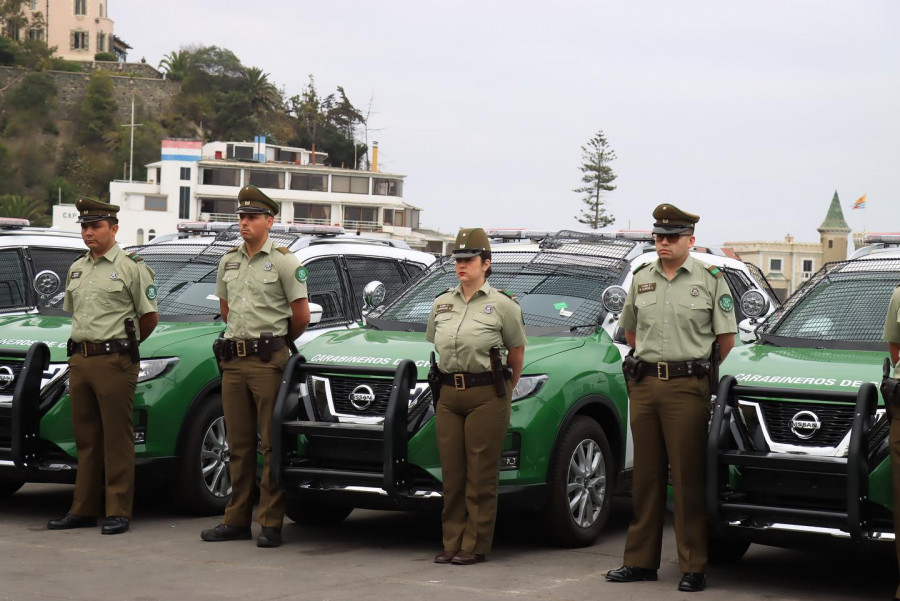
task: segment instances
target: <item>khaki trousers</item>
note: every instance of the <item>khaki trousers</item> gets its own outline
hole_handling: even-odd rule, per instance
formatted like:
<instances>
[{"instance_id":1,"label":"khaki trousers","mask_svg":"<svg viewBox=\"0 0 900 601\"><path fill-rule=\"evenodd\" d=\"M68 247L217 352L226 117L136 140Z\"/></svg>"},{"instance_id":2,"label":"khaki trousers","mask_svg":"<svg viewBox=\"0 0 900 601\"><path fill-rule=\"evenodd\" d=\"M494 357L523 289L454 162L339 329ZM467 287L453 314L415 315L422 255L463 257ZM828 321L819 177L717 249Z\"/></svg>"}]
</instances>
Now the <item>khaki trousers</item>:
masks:
<instances>
[{"instance_id":1,"label":"khaki trousers","mask_svg":"<svg viewBox=\"0 0 900 601\"><path fill-rule=\"evenodd\" d=\"M443 492L442 530L444 551L461 550L477 554L487 554L491 548L496 514L501 447L509 425L510 397L497 397L493 386L480 386L461 391L444 384L436 411L436 432L442 468Z\"/></svg>"},{"instance_id":2,"label":"khaki trousers","mask_svg":"<svg viewBox=\"0 0 900 601\"><path fill-rule=\"evenodd\" d=\"M892 467L893 499L893 514L895 538L895 547L898 560L898 565L900 565L900 419L894 418L891 423L889 437L890 458ZM894 597L900 598L900 586L899 584Z\"/></svg>"},{"instance_id":3,"label":"khaki trousers","mask_svg":"<svg viewBox=\"0 0 900 601\"><path fill-rule=\"evenodd\" d=\"M629 381L630 417L634 446L633 497L634 517L627 534L624 564L649 569L659 569L663 524L666 502L667 470L670 466L674 493L676 543L681 571L705 573L707 565L707 524L705 500L706 464L705 456L709 415L708 382L705 378L683 377L665 381L646 376L639 382Z\"/></svg>"},{"instance_id":4,"label":"khaki trousers","mask_svg":"<svg viewBox=\"0 0 900 601\"><path fill-rule=\"evenodd\" d=\"M273 410L285 366L290 354L286 347L272 353L270 362L262 362L256 354L223 362L222 393L226 433L230 455L230 469L233 491L225 511L224 524L237 527L249 527L252 520L253 493L256 485L257 465L257 423L259 428L263 466L257 520L264 527L281 528L284 514L284 494L277 485L276 476L271 470L271 433L273 426Z\"/></svg>"},{"instance_id":5,"label":"khaki trousers","mask_svg":"<svg viewBox=\"0 0 900 601\"><path fill-rule=\"evenodd\" d=\"M133 401L139 366L126 354L115 353L86 357L76 354L69 358L70 373L69 384L73 431L77 450L77 471L73 501L70 513L82 516L99 516L131 518L134 492L134 431Z\"/></svg>"}]
</instances>

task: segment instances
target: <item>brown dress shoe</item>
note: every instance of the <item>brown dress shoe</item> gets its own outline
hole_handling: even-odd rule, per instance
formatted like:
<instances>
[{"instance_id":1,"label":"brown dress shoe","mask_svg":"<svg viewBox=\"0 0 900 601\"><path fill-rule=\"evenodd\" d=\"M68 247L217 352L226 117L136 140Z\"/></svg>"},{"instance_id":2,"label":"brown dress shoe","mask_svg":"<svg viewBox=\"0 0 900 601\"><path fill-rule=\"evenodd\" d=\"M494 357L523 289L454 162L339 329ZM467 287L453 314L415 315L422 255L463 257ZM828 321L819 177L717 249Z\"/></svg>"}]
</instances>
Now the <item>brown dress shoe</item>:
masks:
<instances>
[{"instance_id":1,"label":"brown dress shoe","mask_svg":"<svg viewBox=\"0 0 900 601\"><path fill-rule=\"evenodd\" d=\"M455 554L451 560L451 563L455 565L470 565L482 562L484 562L486 558L484 554L475 554L464 551L460 551Z\"/></svg>"},{"instance_id":2,"label":"brown dress shoe","mask_svg":"<svg viewBox=\"0 0 900 601\"><path fill-rule=\"evenodd\" d=\"M443 564L449 564L454 557L460 551L444 551L434 557L434 563Z\"/></svg>"}]
</instances>

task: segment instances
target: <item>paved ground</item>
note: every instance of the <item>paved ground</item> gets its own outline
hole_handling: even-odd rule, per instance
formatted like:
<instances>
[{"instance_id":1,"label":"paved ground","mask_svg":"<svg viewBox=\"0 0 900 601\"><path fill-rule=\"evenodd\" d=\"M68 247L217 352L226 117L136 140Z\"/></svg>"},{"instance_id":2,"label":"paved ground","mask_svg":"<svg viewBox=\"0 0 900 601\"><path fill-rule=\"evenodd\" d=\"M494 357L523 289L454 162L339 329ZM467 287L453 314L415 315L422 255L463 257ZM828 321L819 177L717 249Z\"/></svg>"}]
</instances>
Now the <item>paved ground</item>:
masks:
<instances>
[{"instance_id":1,"label":"paved ground","mask_svg":"<svg viewBox=\"0 0 900 601\"><path fill-rule=\"evenodd\" d=\"M430 560L439 549L439 519L433 515L356 511L342 526L330 528L303 528L288 521L284 529L285 545L278 549L257 549L254 542L206 543L199 540L199 530L217 524L217 518L184 517L161 504L144 501L138 507L131 532L121 536L101 536L98 529L52 532L45 529L46 520L64 514L72 497L70 486L30 485L0 503L0 600L247 600L295 599L325 601L378 599L405 600L585 600L692 599L705 601L758 599L889 600L898 574L891 555L791 551L754 546L738 566L711 570L709 590L692 596L675 590L679 576L671 530L667 530L659 583L613 584L604 581L602 573L620 565L628 516L627 504L618 503L608 532L592 547L574 550L548 548L531 534L528 519L502 520L489 562L471 567L439 566Z\"/></svg>"}]
</instances>

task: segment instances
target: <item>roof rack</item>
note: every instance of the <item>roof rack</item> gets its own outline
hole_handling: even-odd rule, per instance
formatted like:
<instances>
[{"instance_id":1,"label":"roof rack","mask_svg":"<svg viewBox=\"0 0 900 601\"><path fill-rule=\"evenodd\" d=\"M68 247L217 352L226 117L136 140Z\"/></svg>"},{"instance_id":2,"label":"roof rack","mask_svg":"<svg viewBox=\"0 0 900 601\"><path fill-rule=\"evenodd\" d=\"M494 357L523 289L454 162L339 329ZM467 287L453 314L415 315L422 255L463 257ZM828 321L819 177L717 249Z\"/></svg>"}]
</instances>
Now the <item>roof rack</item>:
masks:
<instances>
[{"instance_id":1,"label":"roof rack","mask_svg":"<svg viewBox=\"0 0 900 601\"><path fill-rule=\"evenodd\" d=\"M305 224L283 223L274 223L271 229L272 232L293 233L306 234L318 236L333 236L346 233L344 228L340 226ZM179 232L193 233L214 232L223 232L237 226L237 222L228 222L190 221L178 223L176 227Z\"/></svg>"},{"instance_id":2,"label":"roof rack","mask_svg":"<svg viewBox=\"0 0 900 601\"><path fill-rule=\"evenodd\" d=\"M21 229L30 225L30 221L28 219L20 218L0 217L0 228L5 229Z\"/></svg>"}]
</instances>

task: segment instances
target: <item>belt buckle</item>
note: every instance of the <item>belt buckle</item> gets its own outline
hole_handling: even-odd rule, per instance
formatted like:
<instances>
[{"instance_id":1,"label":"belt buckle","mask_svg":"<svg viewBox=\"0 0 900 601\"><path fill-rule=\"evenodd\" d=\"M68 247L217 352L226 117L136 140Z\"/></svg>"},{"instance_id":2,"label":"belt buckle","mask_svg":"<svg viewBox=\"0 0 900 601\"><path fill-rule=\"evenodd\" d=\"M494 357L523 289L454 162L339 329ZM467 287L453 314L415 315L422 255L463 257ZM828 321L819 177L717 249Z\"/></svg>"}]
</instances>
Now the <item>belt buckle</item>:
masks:
<instances>
[{"instance_id":1,"label":"belt buckle","mask_svg":"<svg viewBox=\"0 0 900 601\"><path fill-rule=\"evenodd\" d=\"M453 379L454 385L457 390L466 390L465 379L465 374L460 373L453 374Z\"/></svg>"},{"instance_id":2,"label":"belt buckle","mask_svg":"<svg viewBox=\"0 0 900 601\"><path fill-rule=\"evenodd\" d=\"M247 352L246 341L242 340L235 340L235 349L237 357L242 358L247 357Z\"/></svg>"},{"instance_id":3,"label":"belt buckle","mask_svg":"<svg viewBox=\"0 0 900 601\"><path fill-rule=\"evenodd\" d=\"M669 369L668 362L657 362L657 375L658 379L665 381L669 380Z\"/></svg>"},{"instance_id":4,"label":"belt buckle","mask_svg":"<svg viewBox=\"0 0 900 601\"><path fill-rule=\"evenodd\" d=\"M81 353L84 358L88 358L88 352L87 343L85 342L81 342Z\"/></svg>"}]
</instances>

